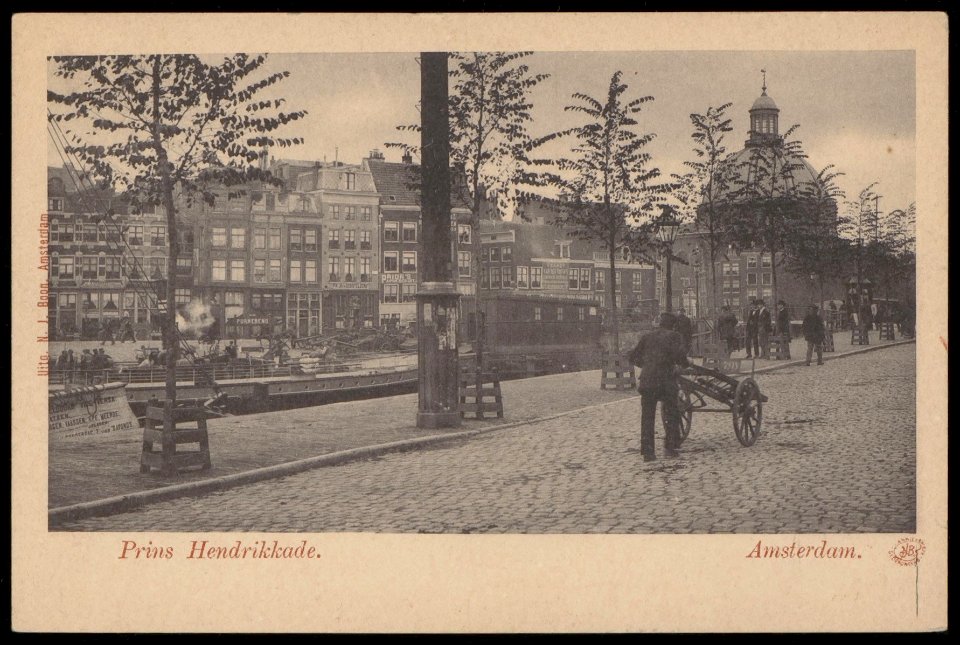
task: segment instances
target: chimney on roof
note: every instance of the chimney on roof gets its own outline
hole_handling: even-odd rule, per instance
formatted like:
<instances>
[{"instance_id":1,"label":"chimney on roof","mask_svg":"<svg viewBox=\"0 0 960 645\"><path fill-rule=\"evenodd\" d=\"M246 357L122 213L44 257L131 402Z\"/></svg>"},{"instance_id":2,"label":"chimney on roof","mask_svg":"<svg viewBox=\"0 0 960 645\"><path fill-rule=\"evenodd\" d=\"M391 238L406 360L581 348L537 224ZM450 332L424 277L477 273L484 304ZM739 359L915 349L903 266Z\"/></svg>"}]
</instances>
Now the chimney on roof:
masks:
<instances>
[{"instance_id":1,"label":"chimney on roof","mask_svg":"<svg viewBox=\"0 0 960 645\"><path fill-rule=\"evenodd\" d=\"M407 164L412 164L412 156L409 150L405 150L403 155L402 156L402 163Z\"/></svg>"},{"instance_id":2,"label":"chimney on roof","mask_svg":"<svg viewBox=\"0 0 960 645\"><path fill-rule=\"evenodd\" d=\"M373 160L384 160L384 154L378 149L372 149L369 154L369 158Z\"/></svg>"}]
</instances>

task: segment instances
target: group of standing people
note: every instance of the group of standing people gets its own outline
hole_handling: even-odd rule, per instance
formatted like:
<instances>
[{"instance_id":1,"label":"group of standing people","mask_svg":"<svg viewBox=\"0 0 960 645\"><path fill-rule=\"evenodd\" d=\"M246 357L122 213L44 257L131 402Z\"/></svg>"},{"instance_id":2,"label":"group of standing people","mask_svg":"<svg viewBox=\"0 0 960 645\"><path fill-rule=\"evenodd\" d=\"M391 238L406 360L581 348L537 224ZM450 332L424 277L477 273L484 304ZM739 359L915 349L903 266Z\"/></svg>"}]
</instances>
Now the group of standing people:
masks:
<instances>
[{"instance_id":1,"label":"group of standing people","mask_svg":"<svg viewBox=\"0 0 960 645\"><path fill-rule=\"evenodd\" d=\"M54 363L54 367L57 371L66 372L109 369L114 366L114 361L110 355L106 354L104 348L98 348L94 349L84 349L78 359L73 349L66 349L62 351Z\"/></svg>"}]
</instances>

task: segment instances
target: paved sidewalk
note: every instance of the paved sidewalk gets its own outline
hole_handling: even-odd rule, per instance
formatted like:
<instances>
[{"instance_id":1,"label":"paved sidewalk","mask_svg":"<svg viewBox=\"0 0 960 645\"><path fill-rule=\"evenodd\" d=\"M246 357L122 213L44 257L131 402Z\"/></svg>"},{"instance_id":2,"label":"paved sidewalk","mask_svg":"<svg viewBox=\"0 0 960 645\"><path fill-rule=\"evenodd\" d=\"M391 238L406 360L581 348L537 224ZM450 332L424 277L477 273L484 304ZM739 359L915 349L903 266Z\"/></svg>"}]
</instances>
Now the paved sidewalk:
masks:
<instances>
[{"instance_id":1,"label":"paved sidewalk","mask_svg":"<svg viewBox=\"0 0 960 645\"><path fill-rule=\"evenodd\" d=\"M139 473L142 432L136 430L120 441L79 443L49 447L49 508L57 508L181 484L209 480L322 455L456 431L423 430L415 426L417 394L383 398L212 420L208 422L213 468L207 471L185 472L174 478ZM477 420L465 419L461 430L479 430L506 424L516 424L634 396L634 391L599 390L599 371L588 371L503 382L505 419ZM824 356L833 357L864 348L849 346L849 333L836 335L836 353ZM757 361L756 369L786 365L785 361ZM803 358L798 349L792 349L794 359ZM745 361L743 370L750 371L750 363ZM889 341L872 345L890 345Z\"/></svg>"}]
</instances>

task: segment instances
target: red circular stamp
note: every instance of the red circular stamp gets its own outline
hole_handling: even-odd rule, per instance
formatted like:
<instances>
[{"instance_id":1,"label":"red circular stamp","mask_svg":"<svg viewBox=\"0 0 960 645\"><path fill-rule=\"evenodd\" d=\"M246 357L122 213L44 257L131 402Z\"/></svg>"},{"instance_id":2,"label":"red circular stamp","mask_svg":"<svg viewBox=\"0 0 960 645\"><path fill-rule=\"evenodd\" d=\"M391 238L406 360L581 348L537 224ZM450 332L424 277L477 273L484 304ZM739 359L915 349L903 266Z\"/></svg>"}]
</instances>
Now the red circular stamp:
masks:
<instances>
[{"instance_id":1,"label":"red circular stamp","mask_svg":"<svg viewBox=\"0 0 960 645\"><path fill-rule=\"evenodd\" d=\"M901 538L896 544L890 552L890 556L893 561L902 566L916 566L925 551L925 546L923 540L919 538Z\"/></svg>"}]
</instances>

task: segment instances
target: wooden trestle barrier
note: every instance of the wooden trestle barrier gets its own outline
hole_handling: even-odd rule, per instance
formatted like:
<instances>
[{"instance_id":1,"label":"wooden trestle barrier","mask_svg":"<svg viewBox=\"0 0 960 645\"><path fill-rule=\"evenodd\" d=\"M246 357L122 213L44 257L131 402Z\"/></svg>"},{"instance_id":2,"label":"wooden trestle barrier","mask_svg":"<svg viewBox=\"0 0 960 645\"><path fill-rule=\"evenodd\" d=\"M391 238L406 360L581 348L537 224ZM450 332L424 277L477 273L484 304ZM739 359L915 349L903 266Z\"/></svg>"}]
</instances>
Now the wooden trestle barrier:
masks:
<instances>
[{"instance_id":1,"label":"wooden trestle barrier","mask_svg":"<svg viewBox=\"0 0 960 645\"><path fill-rule=\"evenodd\" d=\"M822 347L822 352L835 352L834 339L832 331L827 331L824 336Z\"/></svg>"},{"instance_id":2,"label":"wooden trestle barrier","mask_svg":"<svg viewBox=\"0 0 960 645\"><path fill-rule=\"evenodd\" d=\"M864 327L858 326L854 326L851 331L851 345L869 345L869 331Z\"/></svg>"},{"instance_id":3,"label":"wooden trestle barrier","mask_svg":"<svg viewBox=\"0 0 960 645\"><path fill-rule=\"evenodd\" d=\"M601 389L605 390L609 388L616 390L630 390L635 388L637 384L636 382L635 367L626 356L620 355L613 355L604 353L602 357L602 368Z\"/></svg>"},{"instance_id":4,"label":"wooden trestle barrier","mask_svg":"<svg viewBox=\"0 0 960 645\"><path fill-rule=\"evenodd\" d=\"M153 469L159 469L163 475L173 475L186 468L198 466L203 470L211 468L207 423L207 413L203 408L191 407L172 407L172 402L164 401L162 407L148 406L146 412L140 471L147 474ZM199 444L199 450L182 451L177 449L181 444ZM196 428L177 428L180 423L196 423ZM153 448L156 443L162 448L157 452Z\"/></svg>"},{"instance_id":5,"label":"wooden trestle barrier","mask_svg":"<svg viewBox=\"0 0 960 645\"><path fill-rule=\"evenodd\" d=\"M879 336L879 340L895 340L895 328L893 322L881 322L880 325Z\"/></svg>"},{"instance_id":6,"label":"wooden trestle barrier","mask_svg":"<svg viewBox=\"0 0 960 645\"><path fill-rule=\"evenodd\" d=\"M496 372L486 372L476 360L461 357L460 370L459 401L461 418L466 418L466 414L474 414L474 418L482 420L485 412L495 413L498 418L504 418L503 402L499 376Z\"/></svg>"},{"instance_id":7,"label":"wooden trestle barrier","mask_svg":"<svg viewBox=\"0 0 960 645\"><path fill-rule=\"evenodd\" d=\"M772 336L770 339L769 355L775 360L791 360L789 340L787 336Z\"/></svg>"}]
</instances>

